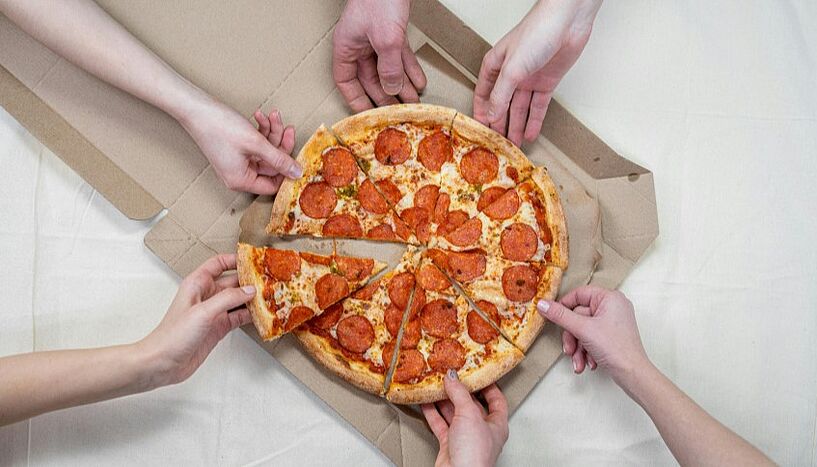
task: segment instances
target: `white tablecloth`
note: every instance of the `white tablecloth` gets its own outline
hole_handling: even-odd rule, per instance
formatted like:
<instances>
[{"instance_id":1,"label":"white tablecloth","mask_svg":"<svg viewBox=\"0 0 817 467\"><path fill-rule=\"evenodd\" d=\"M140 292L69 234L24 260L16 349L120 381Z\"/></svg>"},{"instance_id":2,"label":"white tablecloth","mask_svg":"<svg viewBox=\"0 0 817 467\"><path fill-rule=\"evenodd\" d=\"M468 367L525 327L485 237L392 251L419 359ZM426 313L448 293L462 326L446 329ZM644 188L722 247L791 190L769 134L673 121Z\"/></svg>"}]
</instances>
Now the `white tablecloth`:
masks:
<instances>
[{"instance_id":1,"label":"white tablecloth","mask_svg":"<svg viewBox=\"0 0 817 467\"><path fill-rule=\"evenodd\" d=\"M635 303L644 344L655 363L704 408L783 465L815 465L817 408L817 215L817 39L817 5L808 1L710 1L665 2L616 0L603 5L589 46L557 92L562 103L618 152L654 171L661 235L621 288ZM0 111L0 296L0 355L38 350L108 345L133 341L148 333L162 317L179 281L141 242L152 223L129 221L4 112ZM241 332L236 332L220 344L200 370L184 384L122 399L53 413L0 429L0 464L127 465L131 464L228 465L261 463L292 464L384 464L384 457ZM674 461L647 416L601 372L574 377L568 360L561 359L511 420L511 436L500 459L503 464L670 464ZM447 1L452 8L489 40L495 41L521 17L531 2Z\"/></svg>"}]
</instances>

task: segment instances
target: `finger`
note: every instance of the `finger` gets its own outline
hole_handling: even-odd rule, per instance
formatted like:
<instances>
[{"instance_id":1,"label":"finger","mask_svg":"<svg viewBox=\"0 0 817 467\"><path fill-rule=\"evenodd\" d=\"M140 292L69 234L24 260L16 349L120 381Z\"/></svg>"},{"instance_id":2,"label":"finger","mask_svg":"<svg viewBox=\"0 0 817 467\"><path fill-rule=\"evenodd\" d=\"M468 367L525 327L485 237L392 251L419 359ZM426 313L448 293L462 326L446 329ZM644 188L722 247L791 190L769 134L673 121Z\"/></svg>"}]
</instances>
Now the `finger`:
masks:
<instances>
[{"instance_id":1,"label":"finger","mask_svg":"<svg viewBox=\"0 0 817 467\"><path fill-rule=\"evenodd\" d=\"M542 316L558 325L580 339L584 337L584 330L590 318L575 313L558 302L552 301L540 300L537 305L537 309Z\"/></svg>"},{"instance_id":2,"label":"finger","mask_svg":"<svg viewBox=\"0 0 817 467\"><path fill-rule=\"evenodd\" d=\"M507 131L507 112L501 116L501 118L495 121L490 124L491 129L504 136L506 135Z\"/></svg>"},{"instance_id":3,"label":"finger","mask_svg":"<svg viewBox=\"0 0 817 467\"><path fill-rule=\"evenodd\" d=\"M384 91L380 83L377 73L377 66L374 57L368 57L359 61L359 79L365 91L377 106L384 106L399 103L395 97L388 94Z\"/></svg>"},{"instance_id":4,"label":"finger","mask_svg":"<svg viewBox=\"0 0 817 467\"><path fill-rule=\"evenodd\" d=\"M585 350L586 355L587 363L591 371L595 371L596 367L597 369L597 364L595 360L590 353Z\"/></svg>"},{"instance_id":5,"label":"finger","mask_svg":"<svg viewBox=\"0 0 817 467\"><path fill-rule=\"evenodd\" d=\"M449 369L444 379L444 387L449 399L453 405L455 410L455 414L479 413L479 410L474 404L470 394L465 386L458 379L456 371Z\"/></svg>"},{"instance_id":6,"label":"finger","mask_svg":"<svg viewBox=\"0 0 817 467\"><path fill-rule=\"evenodd\" d=\"M216 291L220 291L224 289L229 288L238 287L239 283L238 277L237 273L223 276L216 280Z\"/></svg>"},{"instance_id":7,"label":"finger","mask_svg":"<svg viewBox=\"0 0 817 467\"><path fill-rule=\"evenodd\" d=\"M404 81L405 73L403 67L402 53L405 42L405 34L393 34L389 35L383 35L373 38L372 46L377 56L377 74L379 78L379 83L385 93L392 96L398 95L404 85Z\"/></svg>"},{"instance_id":8,"label":"finger","mask_svg":"<svg viewBox=\"0 0 817 467\"><path fill-rule=\"evenodd\" d=\"M572 357L572 362L575 374L580 374L584 371L586 362L585 359L585 353L582 345L579 344L576 351Z\"/></svg>"},{"instance_id":9,"label":"finger","mask_svg":"<svg viewBox=\"0 0 817 467\"><path fill-rule=\"evenodd\" d=\"M256 147L255 151L260 158L279 173L291 179L299 178L303 172L299 164L285 152L275 147L267 141Z\"/></svg>"},{"instance_id":10,"label":"finger","mask_svg":"<svg viewBox=\"0 0 817 467\"><path fill-rule=\"evenodd\" d=\"M224 273L236 268L237 258L235 254L220 254L210 258L199 266L191 275L202 274L209 278L216 279Z\"/></svg>"},{"instance_id":11,"label":"finger","mask_svg":"<svg viewBox=\"0 0 817 467\"><path fill-rule=\"evenodd\" d=\"M281 145L281 141L283 134L284 129L280 112L277 110L273 110L269 115L270 132L268 136L268 140L271 144L277 148Z\"/></svg>"},{"instance_id":12,"label":"finger","mask_svg":"<svg viewBox=\"0 0 817 467\"><path fill-rule=\"evenodd\" d=\"M428 424L438 441L442 442L447 433L448 427L448 423L446 422L438 411L434 404L422 404L421 407L422 412Z\"/></svg>"},{"instance_id":13,"label":"finger","mask_svg":"<svg viewBox=\"0 0 817 467\"><path fill-rule=\"evenodd\" d=\"M590 285L586 285L577 288L571 291L563 297L560 301L565 307L572 309L576 308L578 306L590 307L593 299L598 296L599 298L610 291L609 290L596 286Z\"/></svg>"},{"instance_id":14,"label":"finger","mask_svg":"<svg viewBox=\"0 0 817 467\"><path fill-rule=\"evenodd\" d=\"M427 84L427 78L415 54L410 47L408 43L403 46L402 57L405 73L413 86L418 93L423 91Z\"/></svg>"},{"instance_id":15,"label":"finger","mask_svg":"<svg viewBox=\"0 0 817 467\"><path fill-rule=\"evenodd\" d=\"M508 409L507 400L497 385L494 383L482 390L482 394L488 406L489 415L497 414L497 416L507 418L508 416Z\"/></svg>"},{"instance_id":16,"label":"finger","mask_svg":"<svg viewBox=\"0 0 817 467\"><path fill-rule=\"evenodd\" d=\"M373 107L372 103L367 95L358 78L358 65L357 58L344 53L347 48L335 46L333 49L333 77L337 87L341 94L354 112L359 112ZM337 45L337 40L333 42Z\"/></svg>"},{"instance_id":17,"label":"finger","mask_svg":"<svg viewBox=\"0 0 817 467\"><path fill-rule=\"evenodd\" d=\"M280 147L280 149L291 156L294 148L295 142L295 129L292 125L288 125L284 130Z\"/></svg>"},{"instance_id":18,"label":"finger","mask_svg":"<svg viewBox=\"0 0 817 467\"><path fill-rule=\"evenodd\" d=\"M223 290L214 295L210 298L202 302L202 308L210 314L214 315L219 313L226 312L234 308L236 308L252 299L256 295L256 290L254 286L245 286L240 288L232 288Z\"/></svg>"},{"instance_id":19,"label":"finger","mask_svg":"<svg viewBox=\"0 0 817 467\"><path fill-rule=\"evenodd\" d=\"M569 332L563 329L562 336L563 350L566 355L571 356L573 355L578 345L576 338Z\"/></svg>"},{"instance_id":20,"label":"finger","mask_svg":"<svg viewBox=\"0 0 817 467\"><path fill-rule=\"evenodd\" d=\"M260 195L269 195L276 194L280 188L284 177L281 175L268 176L264 175L257 175L245 189L249 192Z\"/></svg>"},{"instance_id":21,"label":"finger","mask_svg":"<svg viewBox=\"0 0 817 467\"><path fill-rule=\"evenodd\" d=\"M489 109L490 95L498 76L501 65L504 59L504 54L501 47L494 47L484 56L479 73L478 80L475 88L473 110L474 118L487 126L490 122L487 115Z\"/></svg>"},{"instance_id":22,"label":"finger","mask_svg":"<svg viewBox=\"0 0 817 467\"><path fill-rule=\"evenodd\" d=\"M261 134L267 139L269 135L270 129L269 121L260 110L255 110L254 117L258 125L258 129Z\"/></svg>"},{"instance_id":23,"label":"finger","mask_svg":"<svg viewBox=\"0 0 817 467\"><path fill-rule=\"evenodd\" d=\"M512 141L516 146L521 146L526 123L528 119L528 114L531 103L532 93L531 91L517 89L512 99L509 112L508 133L508 139Z\"/></svg>"},{"instance_id":24,"label":"finger","mask_svg":"<svg viewBox=\"0 0 817 467\"><path fill-rule=\"evenodd\" d=\"M551 98L552 94L548 92L549 93L534 92L531 101L529 113L527 122L525 126L524 135L524 139L528 141L532 141L536 139L540 132Z\"/></svg>"},{"instance_id":25,"label":"finger","mask_svg":"<svg viewBox=\"0 0 817 467\"><path fill-rule=\"evenodd\" d=\"M438 409L446 421L449 425L453 421L454 413L454 407L450 400L443 400L436 404Z\"/></svg>"},{"instance_id":26,"label":"finger","mask_svg":"<svg viewBox=\"0 0 817 467\"><path fill-rule=\"evenodd\" d=\"M419 102L419 96L417 91L411 83L407 83L403 87L398 95L400 101L404 103L414 103ZM406 81L408 80L406 77Z\"/></svg>"},{"instance_id":27,"label":"finger","mask_svg":"<svg viewBox=\"0 0 817 467\"><path fill-rule=\"evenodd\" d=\"M249 310L245 307L230 311L226 314L226 318L228 321L230 331L250 323L252 319Z\"/></svg>"}]
</instances>

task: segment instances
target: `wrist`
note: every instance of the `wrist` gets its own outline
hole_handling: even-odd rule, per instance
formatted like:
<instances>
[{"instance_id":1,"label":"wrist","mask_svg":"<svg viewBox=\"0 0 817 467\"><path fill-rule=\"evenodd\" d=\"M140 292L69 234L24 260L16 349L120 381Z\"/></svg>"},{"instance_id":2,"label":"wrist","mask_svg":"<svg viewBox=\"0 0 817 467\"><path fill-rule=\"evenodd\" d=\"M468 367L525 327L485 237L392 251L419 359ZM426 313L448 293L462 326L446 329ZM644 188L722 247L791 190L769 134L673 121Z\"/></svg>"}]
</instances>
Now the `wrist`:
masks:
<instances>
[{"instance_id":1,"label":"wrist","mask_svg":"<svg viewBox=\"0 0 817 467\"><path fill-rule=\"evenodd\" d=\"M154 350L156 348L144 339L129 345L130 349L129 352L134 362L136 374L136 392L146 392L170 384L169 372L169 366L162 357L161 353Z\"/></svg>"},{"instance_id":2,"label":"wrist","mask_svg":"<svg viewBox=\"0 0 817 467\"><path fill-rule=\"evenodd\" d=\"M644 354L630 360L624 365L614 371L611 375L615 382L626 392L632 396L634 389L640 387L646 378L650 378L653 373L658 371L646 355Z\"/></svg>"}]
</instances>

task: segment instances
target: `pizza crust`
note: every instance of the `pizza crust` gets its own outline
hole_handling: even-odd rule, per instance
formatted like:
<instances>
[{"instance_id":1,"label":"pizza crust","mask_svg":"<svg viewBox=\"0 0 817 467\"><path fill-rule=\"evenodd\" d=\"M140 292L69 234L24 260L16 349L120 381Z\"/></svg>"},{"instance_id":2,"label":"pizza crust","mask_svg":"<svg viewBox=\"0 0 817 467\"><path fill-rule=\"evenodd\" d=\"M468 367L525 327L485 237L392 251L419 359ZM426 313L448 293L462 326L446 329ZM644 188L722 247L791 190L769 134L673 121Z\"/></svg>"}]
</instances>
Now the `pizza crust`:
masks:
<instances>
[{"instance_id":1,"label":"pizza crust","mask_svg":"<svg viewBox=\"0 0 817 467\"><path fill-rule=\"evenodd\" d=\"M262 278L256 273L254 264L254 256L255 248L247 244L239 243L237 246L237 272L240 286L252 285L256 287L256 293L252 300L248 302L246 306L250 312L253 323L260 337L266 341L271 340L273 336L274 318L264 302L263 296L264 284Z\"/></svg>"},{"instance_id":2,"label":"pizza crust","mask_svg":"<svg viewBox=\"0 0 817 467\"><path fill-rule=\"evenodd\" d=\"M453 122L453 132L470 141L483 146L491 150L499 157L504 157L509 161L511 166L515 167L520 173L520 181L528 176L534 168L534 166L521 150L509 140L493 130L474 119L458 112Z\"/></svg>"},{"instance_id":3,"label":"pizza crust","mask_svg":"<svg viewBox=\"0 0 817 467\"><path fill-rule=\"evenodd\" d=\"M552 239L551 262L555 265L564 270L568 268L568 261L569 241L566 218L563 211L558 191L547 173L547 169L543 167L537 167L532 173L531 178L543 193L546 215L546 221L551 231Z\"/></svg>"},{"instance_id":4,"label":"pizza crust","mask_svg":"<svg viewBox=\"0 0 817 467\"><path fill-rule=\"evenodd\" d=\"M367 392L380 396L384 394L384 387L385 375L380 375L369 370L364 364L348 360L338 351L330 346L325 339L302 328L296 328L293 333L304 349L316 360L333 373L353 385Z\"/></svg>"},{"instance_id":5,"label":"pizza crust","mask_svg":"<svg viewBox=\"0 0 817 467\"><path fill-rule=\"evenodd\" d=\"M545 265L545 272L539 282L536 295L532 301L531 307L529 311L530 315L525 327L521 329L519 333L516 337L515 345L524 352L528 352L527 351L541 332L544 326L547 321L539 314L536 308L536 303L540 300L554 300L557 295L563 272L561 268L551 265Z\"/></svg>"},{"instance_id":6,"label":"pizza crust","mask_svg":"<svg viewBox=\"0 0 817 467\"><path fill-rule=\"evenodd\" d=\"M445 107L427 104L395 104L371 109L343 119L332 126L331 131L343 144L347 146L356 141L362 140L374 131L385 127L402 123L409 123L420 126L425 125L437 125L450 128L457 114L456 110Z\"/></svg>"}]
</instances>

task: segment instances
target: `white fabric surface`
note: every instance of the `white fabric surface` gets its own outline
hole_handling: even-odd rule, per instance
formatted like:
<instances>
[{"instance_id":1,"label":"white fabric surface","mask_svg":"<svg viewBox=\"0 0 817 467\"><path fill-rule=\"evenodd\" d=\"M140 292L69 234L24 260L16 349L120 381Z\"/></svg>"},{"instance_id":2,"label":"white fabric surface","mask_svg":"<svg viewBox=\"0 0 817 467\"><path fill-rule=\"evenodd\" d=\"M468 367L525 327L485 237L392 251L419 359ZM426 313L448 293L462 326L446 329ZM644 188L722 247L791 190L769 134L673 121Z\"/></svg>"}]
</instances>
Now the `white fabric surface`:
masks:
<instances>
[{"instance_id":1,"label":"white fabric surface","mask_svg":"<svg viewBox=\"0 0 817 467\"><path fill-rule=\"evenodd\" d=\"M645 346L657 365L708 411L784 465L817 465L817 312L817 222L815 218L817 166L817 7L813 1L662 2L620 0L603 5L586 53L559 87L559 100L617 151L654 171L661 235L621 288L634 301ZM162 316L179 280L143 246L142 239L152 223L129 221L4 112L0 110L0 297L0 355L38 350L107 345L132 341L148 333ZM221 343L196 375L184 384L118 400L41 416L0 430L0 465L53 464L99 465L382 464L387 460L247 337L238 331ZM672 464L674 460L647 416L601 372L575 378L568 360L561 359L511 420L511 437L501 457L501 464ZM491 42L513 26L532 2L445 1Z\"/></svg>"}]
</instances>

